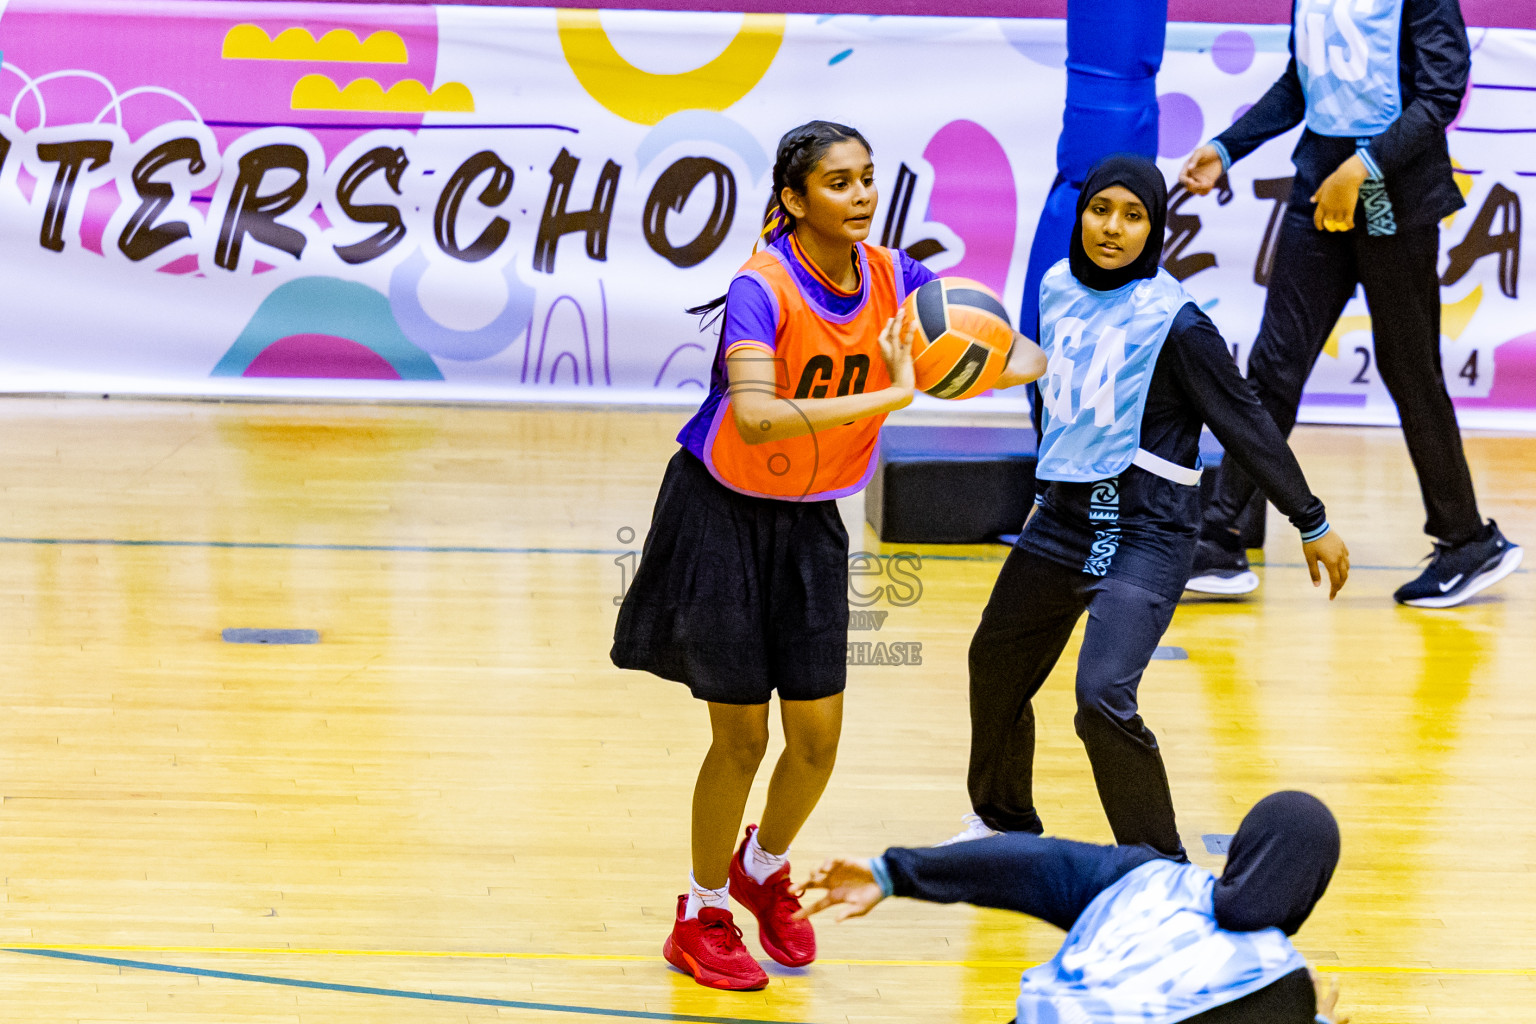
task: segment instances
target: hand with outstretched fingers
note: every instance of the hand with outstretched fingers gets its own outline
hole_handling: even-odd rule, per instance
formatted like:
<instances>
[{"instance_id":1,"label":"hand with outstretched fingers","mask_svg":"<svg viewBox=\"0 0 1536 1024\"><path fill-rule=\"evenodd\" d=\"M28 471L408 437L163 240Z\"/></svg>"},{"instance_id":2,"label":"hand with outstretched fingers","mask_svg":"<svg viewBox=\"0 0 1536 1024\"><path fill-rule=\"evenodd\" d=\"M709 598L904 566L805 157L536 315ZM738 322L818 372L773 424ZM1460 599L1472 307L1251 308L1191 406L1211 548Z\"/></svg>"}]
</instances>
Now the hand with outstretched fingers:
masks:
<instances>
[{"instance_id":1,"label":"hand with outstretched fingers","mask_svg":"<svg viewBox=\"0 0 1536 1024\"><path fill-rule=\"evenodd\" d=\"M879 336L880 350L893 386L911 391L915 388L915 374L912 362L910 335L901 330L901 316L890 318Z\"/></svg>"},{"instance_id":2,"label":"hand with outstretched fingers","mask_svg":"<svg viewBox=\"0 0 1536 1024\"><path fill-rule=\"evenodd\" d=\"M1333 1024L1348 1024L1350 1018L1346 1015L1337 1015L1336 1006L1340 990L1340 983L1337 978L1328 983L1315 969L1308 969L1315 988L1317 1006L1316 1013L1317 1019L1329 1021Z\"/></svg>"},{"instance_id":3,"label":"hand with outstretched fingers","mask_svg":"<svg viewBox=\"0 0 1536 1024\"><path fill-rule=\"evenodd\" d=\"M865 915L885 897L868 859L836 858L825 862L813 871L809 879L797 888L796 895L802 895L810 889L823 890L825 894L814 903L805 907L794 916L798 919L803 919L834 906L847 908L839 914L838 921Z\"/></svg>"}]
</instances>

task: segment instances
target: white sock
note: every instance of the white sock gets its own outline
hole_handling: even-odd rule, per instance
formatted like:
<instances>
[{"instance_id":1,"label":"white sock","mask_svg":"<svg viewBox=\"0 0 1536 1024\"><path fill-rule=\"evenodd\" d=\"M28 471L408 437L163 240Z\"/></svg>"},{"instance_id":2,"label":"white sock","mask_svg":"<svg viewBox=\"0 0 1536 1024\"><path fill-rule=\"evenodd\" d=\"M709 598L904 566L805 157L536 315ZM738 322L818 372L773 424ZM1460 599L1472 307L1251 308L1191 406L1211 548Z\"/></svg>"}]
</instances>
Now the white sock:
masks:
<instances>
[{"instance_id":1,"label":"white sock","mask_svg":"<svg viewBox=\"0 0 1536 1024\"><path fill-rule=\"evenodd\" d=\"M719 909L727 909L729 904L728 890L729 884L719 889L709 889L696 882L690 870L689 877L689 890L684 913L685 920L692 920L697 918L701 909L705 907L713 907Z\"/></svg>"},{"instance_id":2,"label":"white sock","mask_svg":"<svg viewBox=\"0 0 1536 1024\"><path fill-rule=\"evenodd\" d=\"M787 849L781 854L773 854L766 851L758 842L759 831L754 830L747 844L744 859L744 867L753 880L761 884L788 862L789 850Z\"/></svg>"}]
</instances>

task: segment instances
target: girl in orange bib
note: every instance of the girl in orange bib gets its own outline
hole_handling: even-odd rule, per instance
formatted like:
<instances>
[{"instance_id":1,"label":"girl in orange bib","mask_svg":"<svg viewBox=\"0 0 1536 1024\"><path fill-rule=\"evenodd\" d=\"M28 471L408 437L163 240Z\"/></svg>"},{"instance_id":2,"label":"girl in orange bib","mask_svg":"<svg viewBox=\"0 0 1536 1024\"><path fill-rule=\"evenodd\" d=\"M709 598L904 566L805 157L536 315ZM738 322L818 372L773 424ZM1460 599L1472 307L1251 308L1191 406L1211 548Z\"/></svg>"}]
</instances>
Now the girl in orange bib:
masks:
<instances>
[{"instance_id":1,"label":"girl in orange bib","mask_svg":"<svg viewBox=\"0 0 1536 1024\"><path fill-rule=\"evenodd\" d=\"M678 898L674 927L662 950L668 960L704 985L727 989L761 989L768 977L743 944L728 907L728 894L754 913L765 952L782 965L803 967L816 957L811 924L793 919L800 906L789 881L788 848L819 799L836 759L846 678L848 537L834 500L863 488L876 464L879 429L887 413L910 404L914 388L910 352L898 339L894 319L906 295L935 276L902 251L865 244L877 203L870 146L854 128L817 120L792 130L779 143L764 245L735 276L724 299L724 322L707 398L678 436L682 447L667 466L637 574L620 610L612 653L613 663L684 683L709 706L713 739L693 792L691 890ZM735 844L747 797L768 742L769 697L778 690L786 747L773 772L762 820ZM1020 338L1000 387L1034 380L1045 368L1040 349Z\"/></svg>"}]
</instances>

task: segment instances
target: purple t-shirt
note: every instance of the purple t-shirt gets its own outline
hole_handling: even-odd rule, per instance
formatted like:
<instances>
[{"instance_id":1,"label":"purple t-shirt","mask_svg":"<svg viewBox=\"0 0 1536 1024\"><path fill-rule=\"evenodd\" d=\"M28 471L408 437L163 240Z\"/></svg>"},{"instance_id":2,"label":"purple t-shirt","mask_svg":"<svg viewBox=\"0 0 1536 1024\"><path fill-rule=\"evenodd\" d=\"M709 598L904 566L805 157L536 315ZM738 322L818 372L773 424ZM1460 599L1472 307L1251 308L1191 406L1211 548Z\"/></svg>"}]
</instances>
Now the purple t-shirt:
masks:
<instances>
[{"instance_id":1,"label":"purple t-shirt","mask_svg":"<svg viewBox=\"0 0 1536 1024\"><path fill-rule=\"evenodd\" d=\"M762 281L754 275L737 273L728 288L722 333L711 371L709 390L700 408L679 433L678 442L702 460L710 426L728 387L726 353L739 342L750 340L777 350L778 315L775 301ZM813 310L819 307L840 318L856 312L868 298L868 280L862 277L855 292L846 293L827 286L823 277L803 265L787 233L769 244L780 256ZM903 282L903 293L909 295L936 275L904 251L891 249ZM860 259L860 267L868 264Z\"/></svg>"}]
</instances>

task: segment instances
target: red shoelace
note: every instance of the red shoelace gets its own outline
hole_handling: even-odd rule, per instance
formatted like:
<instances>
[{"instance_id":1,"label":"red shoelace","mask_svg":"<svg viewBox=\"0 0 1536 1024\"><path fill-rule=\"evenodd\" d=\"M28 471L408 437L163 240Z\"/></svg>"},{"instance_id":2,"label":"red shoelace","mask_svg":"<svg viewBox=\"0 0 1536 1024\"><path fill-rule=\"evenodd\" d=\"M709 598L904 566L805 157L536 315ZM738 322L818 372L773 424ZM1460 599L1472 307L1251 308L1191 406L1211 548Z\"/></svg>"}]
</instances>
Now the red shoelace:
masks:
<instances>
[{"instance_id":1,"label":"red shoelace","mask_svg":"<svg viewBox=\"0 0 1536 1024\"><path fill-rule=\"evenodd\" d=\"M717 952L729 954L738 948L744 946L742 929L734 923L733 919L722 914L717 917L711 914L711 919L701 925L700 933L701 937L707 939Z\"/></svg>"}]
</instances>

